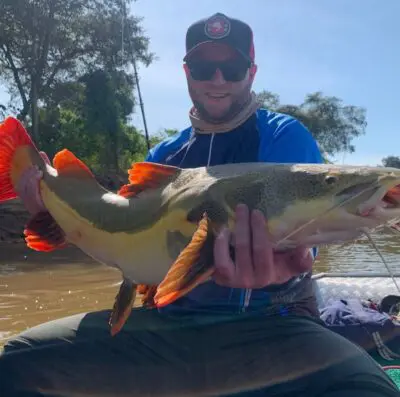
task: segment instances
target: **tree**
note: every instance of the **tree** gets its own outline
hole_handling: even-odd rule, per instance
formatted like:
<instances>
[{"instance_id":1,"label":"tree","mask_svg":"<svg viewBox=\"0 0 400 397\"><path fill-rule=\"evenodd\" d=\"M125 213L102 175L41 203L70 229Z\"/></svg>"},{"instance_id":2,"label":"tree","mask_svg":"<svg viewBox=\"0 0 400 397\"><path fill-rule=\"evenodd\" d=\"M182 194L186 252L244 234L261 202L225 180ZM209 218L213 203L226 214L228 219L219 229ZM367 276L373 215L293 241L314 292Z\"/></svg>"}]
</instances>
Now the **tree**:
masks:
<instances>
[{"instance_id":1,"label":"tree","mask_svg":"<svg viewBox=\"0 0 400 397\"><path fill-rule=\"evenodd\" d=\"M120 2L104 0L2 0L0 3L0 74L4 83L12 97L12 102L19 99L21 105L18 116L21 120L25 120L30 113L34 140L39 138L38 129L39 103L47 100L58 86L73 81L91 69L120 70L132 63L133 56L148 66L154 57L148 50L149 39L143 35L140 25L141 19L126 15L123 33L121 20L124 10L121 4L130 4L132 0ZM124 56L122 56L122 37L124 42Z\"/></svg>"},{"instance_id":2,"label":"tree","mask_svg":"<svg viewBox=\"0 0 400 397\"><path fill-rule=\"evenodd\" d=\"M321 92L317 92L307 95L302 104L298 105L294 105L288 104L284 105L280 104L280 100L278 95L265 91L258 93L258 100L268 109L290 115L294 117L304 124L310 131L319 144L322 150L329 155L344 151L352 153L355 149L351 142L355 138L361 135L365 134L365 129L367 124L365 116L365 109L350 105L343 105L342 100L333 96L323 96Z\"/></svg>"},{"instance_id":3,"label":"tree","mask_svg":"<svg viewBox=\"0 0 400 397\"><path fill-rule=\"evenodd\" d=\"M5 105L1 104L0 105L0 121L4 119L6 116L7 107Z\"/></svg>"},{"instance_id":4,"label":"tree","mask_svg":"<svg viewBox=\"0 0 400 397\"><path fill-rule=\"evenodd\" d=\"M122 129L123 115L119 101L117 99L117 88L118 86L114 80L115 76L102 70L98 70L85 76L81 80L85 82L85 101L84 105L86 124L86 133L96 135L101 143L103 158L100 162L107 166L115 172L119 171L118 158ZM133 101L128 112L128 114L132 112Z\"/></svg>"},{"instance_id":5,"label":"tree","mask_svg":"<svg viewBox=\"0 0 400 397\"><path fill-rule=\"evenodd\" d=\"M75 83L67 83L60 85L47 105L40 108L40 124L41 136L39 140L39 146L51 156L66 146L85 161L94 169L100 172L106 169L109 174L119 174L121 168L126 170L136 153L145 152L145 139L134 127L126 125L128 117L132 112L134 102L132 89L134 84L132 77L121 71L108 72L103 70L95 70L86 74ZM54 106L53 100L59 104Z\"/></svg>"},{"instance_id":6,"label":"tree","mask_svg":"<svg viewBox=\"0 0 400 397\"><path fill-rule=\"evenodd\" d=\"M171 137L178 133L178 130L176 129L165 129L159 131L155 134L153 134L150 138L150 146L153 147L165 139L169 137Z\"/></svg>"},{"instance_id":7,"label":"tree","mask_svg":"<svg viewBox=\"0 0 400 397\"><path fill-rule=\"evenodd\" d=\"M400 168L400 156L394 156L390 155L392 156L388 156L382 159L382 162L385 167L389 167Z\"/></svg>"}]
</instances>

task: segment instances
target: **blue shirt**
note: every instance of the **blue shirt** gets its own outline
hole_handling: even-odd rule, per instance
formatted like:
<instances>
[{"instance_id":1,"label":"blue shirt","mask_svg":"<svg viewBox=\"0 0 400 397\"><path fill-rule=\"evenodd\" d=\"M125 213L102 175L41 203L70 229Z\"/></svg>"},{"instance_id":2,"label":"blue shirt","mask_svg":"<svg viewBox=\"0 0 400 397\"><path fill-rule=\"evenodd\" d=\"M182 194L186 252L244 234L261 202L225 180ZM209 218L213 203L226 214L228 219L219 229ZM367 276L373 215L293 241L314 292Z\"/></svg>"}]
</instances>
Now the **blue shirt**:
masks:
<instances>
[{"instance_id":1,"label":"blue shirt","mask_svg":"<svg viewBox=\"0 0 400 397\"><path fill-rule=\"evenodd\" d=\"M225 133L196 134L190 127L163 141L151 149L146 159L148 161L188 168L229 163L258 162L258 161L288 163L322 163L323 159L317 144L309 131L298 121L290 116L270 111L266 109L259 109L241 125L233 130ZM265 288L254 290L248 289L232 288L220 286L211 281L198 286L188 294L175 302L160 310L168 313L185 310L189 311L218 312L241 312L255 310L261 307L271 306L272 312L285 313L293 307L299 308L299 302L304 302L312 300L313 294L311 287L309 274L305 274L278 288ZM303 311L312 311L305 302ZM317 250L313 249L314 258Z\"/></svg>"}]
</instances>

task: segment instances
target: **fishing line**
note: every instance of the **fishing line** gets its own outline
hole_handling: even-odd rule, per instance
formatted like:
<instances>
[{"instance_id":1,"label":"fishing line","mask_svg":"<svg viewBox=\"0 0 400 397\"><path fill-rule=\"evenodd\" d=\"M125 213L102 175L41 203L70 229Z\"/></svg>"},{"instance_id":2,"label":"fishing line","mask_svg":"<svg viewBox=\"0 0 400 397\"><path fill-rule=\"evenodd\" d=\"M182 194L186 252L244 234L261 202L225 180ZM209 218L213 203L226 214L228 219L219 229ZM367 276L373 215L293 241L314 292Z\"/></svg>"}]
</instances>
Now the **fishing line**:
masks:
<instances>
[{"instance_id":1,"label":"fishing line","mask_svg":"<svg viewBox=\"0 0 400 397\"><path fill-rule=\"evenodd\" d=\"M395 284L396 288L400 295L400 289L395 278L393 273L391 270L389 265L384 258L380 250L373 240L372 237L367 229L362 229L363 233L366 235L373 247L376 251L380 257L386 268L391 277L394 284Z\"/></svg>"}]
</instances>

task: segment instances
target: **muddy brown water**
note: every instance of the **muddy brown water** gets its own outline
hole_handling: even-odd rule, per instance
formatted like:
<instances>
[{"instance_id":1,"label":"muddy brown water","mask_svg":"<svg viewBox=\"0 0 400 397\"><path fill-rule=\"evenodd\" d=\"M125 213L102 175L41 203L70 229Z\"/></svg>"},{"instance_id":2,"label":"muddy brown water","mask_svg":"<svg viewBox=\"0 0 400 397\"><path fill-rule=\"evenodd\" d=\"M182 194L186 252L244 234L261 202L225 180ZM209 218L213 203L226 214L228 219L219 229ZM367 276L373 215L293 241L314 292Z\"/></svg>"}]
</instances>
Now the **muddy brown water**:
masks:
<instances>
[{"instance_id":1,"label":"muddy brown water","mask_svg":"<svg viewBox=\"0 0 400 397\"><path fill-rule=\"evenodd\" d=\"M111 308L121 280L121 276L119 271L97 263L77 249L73 247L51 253L39 253L31 250L21 243L0 243L0 347L11 335L41 323L77 313ZM320 256L315 265L315 272L386 271L378 255L370 245L367 239L363 238L355 243L321 249ZM381 233L374 236L374 240L392 269L400 272L400 237Z\"/></svg>"}]
</instances>

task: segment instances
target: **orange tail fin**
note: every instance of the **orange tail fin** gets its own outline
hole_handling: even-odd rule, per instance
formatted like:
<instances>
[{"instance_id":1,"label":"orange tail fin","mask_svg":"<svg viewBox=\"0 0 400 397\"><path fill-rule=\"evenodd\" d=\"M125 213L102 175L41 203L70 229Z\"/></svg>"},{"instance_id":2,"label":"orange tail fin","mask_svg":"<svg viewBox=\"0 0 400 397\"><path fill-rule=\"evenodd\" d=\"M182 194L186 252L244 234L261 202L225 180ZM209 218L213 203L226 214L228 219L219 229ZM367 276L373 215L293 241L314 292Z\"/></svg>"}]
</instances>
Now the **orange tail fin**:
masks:
<instances>
[{"instance_id":1,"label":"orange tail fin","mask_svg":"<svg viewBox=\"0 0 400 397\"><path fill-rule=\"evenodd\" d=\"M17 195L14 189L14 185L18 179L20 174L26 168L31 165L27 152L23 153L24 152L19 150L24 147L31 147L36 148L30 136L20 121L12 117L8 117L0 125L0 202L16 198ZM19 151L20 155L16 156Z\"/></svg>"}]
</instances>

